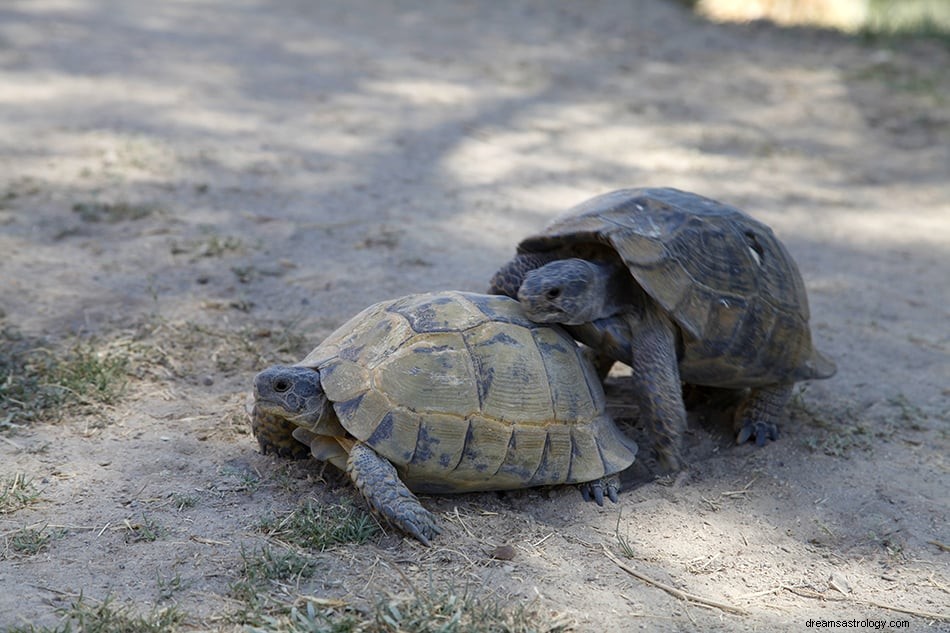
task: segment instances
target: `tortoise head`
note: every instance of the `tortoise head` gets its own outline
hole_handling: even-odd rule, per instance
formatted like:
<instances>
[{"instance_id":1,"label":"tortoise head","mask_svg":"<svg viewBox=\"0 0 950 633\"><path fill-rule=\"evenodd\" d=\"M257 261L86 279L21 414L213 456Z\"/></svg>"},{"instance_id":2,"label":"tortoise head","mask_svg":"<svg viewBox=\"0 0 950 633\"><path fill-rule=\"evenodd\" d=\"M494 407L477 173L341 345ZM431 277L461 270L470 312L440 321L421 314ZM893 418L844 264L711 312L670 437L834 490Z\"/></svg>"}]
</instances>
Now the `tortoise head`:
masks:
<instances>
[{"instance_id":1,"label":"tortoise head","mask_svg":"<svg viewBox=\"0 0 950 633\"><path fill-rule=\"evenodd\" d=\"M304 367L276 365L264 370L255 377L254 390L255 410L262 414L280 417L292 422L297 425L312 427L323 417L328 401L320 382L320 373L315 369Z\"/></svg>"},{"instance_id":2,"label":"tortoise head","mask_svg":"<svg viewBox=\"0 0 950 633\"><path fill-rule=\"evenodd\" d=\"M608 295L608 288L612 273L611 267L579 258L555 260L526 274L518 292L518 299L528 317L535 322L578 325L613 315L610 305L613 299Z\"/></svg>"}]
</instances>

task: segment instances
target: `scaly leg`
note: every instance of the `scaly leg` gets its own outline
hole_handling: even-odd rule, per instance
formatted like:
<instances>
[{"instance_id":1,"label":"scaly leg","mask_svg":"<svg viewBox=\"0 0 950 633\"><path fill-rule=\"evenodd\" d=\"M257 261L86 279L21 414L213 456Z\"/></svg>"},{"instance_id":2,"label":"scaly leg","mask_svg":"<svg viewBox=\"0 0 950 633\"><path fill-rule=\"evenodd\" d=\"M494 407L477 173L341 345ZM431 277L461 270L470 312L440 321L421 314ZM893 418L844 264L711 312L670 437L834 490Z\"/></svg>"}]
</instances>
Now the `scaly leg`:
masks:
<instances>
[{"instance_id":1,"label":"scaly leg","mask_svg":"<svg viewBox=\"0 0 950 633\"><path fill-rule=\"evenodd\" d=\"M762 446L769 440L776 440L778 436L778 422L792 394L793 383L774 385L752 389L750 393L737 410L735 420L736 440L738 444L742 444L753 438L757 446Z\"/></svg>"},{"instance_id":2,"label":"scaly leg","mask_svg":"<svg viewBox=\"0 0 950 633\"><path fill-rule=\"evenodd\" d=\"M613 503L617 503L619 499L618 495L620 488L620 480L618 475L614 474L602 478L598 480L584 483L578 486L584 500L588 502L594 500L598 506L603 506L605 494Z\"/></svg>"},{"instance_id":3,"label":"scaly leg","mask_svg":"<svg viewBox=\"0 0 950 633\"><path fill-rule=\"evenodd\" d=\"M429 539L434 538L441 530L433 514L424 508L416 497L399 478L394 466L364 444L357 442L351 448L346 470L372 509L393 525L419 540L426 546L430 545Z\"/></svg>"},{"instance_id":4,"label":"scaly leg","mask_svg":"<svg viewBox=\"0 0 950 633\"><path fill-rule=\"evenodd\" d=\"M630 326L632 354L632 377L640 413L650 424L661 465L672 472L682 467L681 454L682 436L688 426L677 360L675 330L672 323L652 306L645 308L643 316L627 316Z\"/></svg>"}]
</instances>

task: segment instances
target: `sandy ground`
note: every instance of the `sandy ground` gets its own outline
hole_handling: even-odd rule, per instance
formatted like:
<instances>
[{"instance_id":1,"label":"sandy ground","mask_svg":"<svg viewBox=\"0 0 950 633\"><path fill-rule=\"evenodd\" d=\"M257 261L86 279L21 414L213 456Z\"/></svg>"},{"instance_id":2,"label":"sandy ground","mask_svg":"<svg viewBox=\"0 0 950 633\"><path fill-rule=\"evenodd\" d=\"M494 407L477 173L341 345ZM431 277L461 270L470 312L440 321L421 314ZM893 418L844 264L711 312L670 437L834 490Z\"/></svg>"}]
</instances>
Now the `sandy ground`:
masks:
<instances>
[{"instance_id":1,"label":"sandy ground","mask_svg":"<svg viewBox=\"0 0 950 633\"><path fill-rule=\"evenodd\" d=\"M296 360L344 320L373 301L442 287L480 291L520 238L588 196L626 186L675 186L735 204L773 226L799 262L810 296L815 339L840 367L836 378L807 385L796 397L779 441L762 448L732 445L722 427L696 424L687 438L691 467L676 480L632 478L618 505L594 508L571 489L424 498L446 529L431 550L389 532L371 542L317 554L322 573L291 591L359 605L425 585L474 587L479 595L566 618L577 631L805 631L808 618L909 620L911 630L945 630L949 624L921 614L950 614L948 425L950 408L950 53L933 43L868 44L831 33L707 23L673 2L634 0L499 3L186 1L145 3L69 0L9 0L0 9L0 298L4 324L56 350L84 340L131 351L135 372L120 402L2 433L0 475L27 474L41 491L37 503L0 517L3 538L25 527L56 527L59 536L36 556L0 556L0 626L56 623L55 609L79 595L148 609L172 601L189 614L184 629L235 629L229 586L241 573L241 550L267 541L254 527L262 515L287 512L303 499L357 499L350 486L311 463L286 463L258 454L243 417L244 396L256 371L273 362ZM656 581L742 609L739 614L689 603L627 574L604 553L620 554L618 534L633 550L626 563ZM634 436L640 433L619 374L608 383L613 410ZM164 528L155 541L128 537L149 521ZM516 548L513 561L491 560L487 552L504 543Z\"/></svg>"}]
</instances>

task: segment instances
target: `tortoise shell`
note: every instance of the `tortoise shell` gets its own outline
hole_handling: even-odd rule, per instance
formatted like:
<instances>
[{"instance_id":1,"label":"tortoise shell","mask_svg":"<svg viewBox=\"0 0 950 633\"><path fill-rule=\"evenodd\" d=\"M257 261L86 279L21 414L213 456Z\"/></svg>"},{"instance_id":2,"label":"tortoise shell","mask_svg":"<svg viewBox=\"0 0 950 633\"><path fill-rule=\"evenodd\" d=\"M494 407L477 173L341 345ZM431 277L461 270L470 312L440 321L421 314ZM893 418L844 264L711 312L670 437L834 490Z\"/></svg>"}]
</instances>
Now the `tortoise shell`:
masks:
<instances>
[{"instance_id":1,"label":"tortoise shell","mask_svg":"<svg viewBox=\"0 0 950 633\"><path fill-rule=\"evenodd\" d=\"M403 481L414 491L438 493L522 488L531 486L592 481L623 470L633 462L637 446L620 431L605 411L605 396L594 369L572 338L561 328L531 322L523 314L518 303L506 297L452 292L438 292L405 297L372 305L339 328L297 365L318 370L323 388L346 432L369 446L396 466Z\"/></svg>"},{"instance_id":2,"label":"tortoise shell","mask_svg":"<svg viewBox=\"0 0 950 633\"><path fill-rule=\"evenodd\" d=\"M806 292L797 264L769 227L735 208L692 193L669 188L624 189L597 196L577 206L539 233L520 242L518 252L622 261L638 284L675 322L681 331L680 370L683 380L695 384L724 387L743 387L827 377L835 373L834 363L820 354L813 346L808 322L810 317Z\"/></svg>"}]
</instances>

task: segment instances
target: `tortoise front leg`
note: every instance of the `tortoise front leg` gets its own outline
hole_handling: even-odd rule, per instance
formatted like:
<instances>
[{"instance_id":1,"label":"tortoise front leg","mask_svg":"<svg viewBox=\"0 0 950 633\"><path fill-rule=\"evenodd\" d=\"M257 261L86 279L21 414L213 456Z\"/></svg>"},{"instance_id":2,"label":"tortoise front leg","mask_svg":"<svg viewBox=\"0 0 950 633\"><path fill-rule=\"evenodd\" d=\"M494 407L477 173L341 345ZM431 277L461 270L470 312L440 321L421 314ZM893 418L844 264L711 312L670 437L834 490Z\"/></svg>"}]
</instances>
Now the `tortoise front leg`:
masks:
<instances>
[{"instance_id":1,"label":"tortoise front leg","mask_svg":"<svg viewBox=\"0 0 950 633\"><path fill-rule=\"evenodd\" d=\"M427 546L431 545L429 540L441 532L434 515L424 508L416 497L399 478L395 468L390 462L381 457L367 445L356 441L350 450L346 470L372 509L394 526L414 537Z\"/></svg>"},{"instance_id":2,"label":"tortoise front leg","mask_svg":"<svg viewBox=\"0 0 950 633\"><path fill-rule=\"evenodd\" d=\"M673 324L654 308L647 306L641 315L628 315L627 319L630 326L630 339L632 350L631 368L637 402L641 414L649 423L662 468L672 471L678 470L682 467L681 452L682 438L687 426L686 409L683 401L676 349L676 336Z\"/></svg>"},{"instance_id":3,"label":"tortoise front leg","mask_svg":"<svg viewBox=\"0 0 950 633\"><path fill-rule=\"evenodd\" d=\"M263 454L273 453L279 456L294 459L302 459L310 456L309 446L295 439L294 432L298 427L293 423L285 418L271 413L265 413L254 407L251 416L251 424L252 432L257 441Z\"/></svg>"},{"instance_id":4,"label":"tortoise front leg","mask_svg":"<svg viewBox=\"0 0 950 633\"><path fill-rule=\"evenodd\" d=\"M504 295L514 299L518 299L518 292L527 273L554 260L555 256L551 255L529 254L521 253L496 272L489 284L488 294L499 295Z\"/></svg>"},{"instance_id":5,"label":"tortoise front leg","mask_svg":"<svg viewBox=\"0 0 950 633\"><path fill-rule=\"evenodd\" d=\"M734 424L737 433L736 440L737 444L742 444L753 438L757 446L762 446L769 440L778 440L778 422L791 396L793 388L793 383L766 386L752 389L736 412Z\"/></svg>"}]
</instances>

